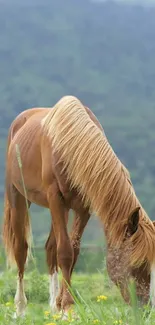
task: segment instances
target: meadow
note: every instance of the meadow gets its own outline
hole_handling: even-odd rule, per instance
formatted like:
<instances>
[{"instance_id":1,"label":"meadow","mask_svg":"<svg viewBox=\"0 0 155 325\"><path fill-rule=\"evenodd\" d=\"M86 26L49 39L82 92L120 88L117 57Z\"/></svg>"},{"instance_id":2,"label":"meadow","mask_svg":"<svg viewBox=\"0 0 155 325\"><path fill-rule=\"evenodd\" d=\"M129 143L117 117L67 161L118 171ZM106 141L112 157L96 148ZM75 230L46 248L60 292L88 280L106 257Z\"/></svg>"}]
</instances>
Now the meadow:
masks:
<instances>
[{"instance_id":1,"label":"meadow","mask_svg":"<svg viewBox=\"0 0 155 325\"><path fill-rule=\"evenodd\" d=\"M72 282L73 286L73 292L75 299L75 307L69 313L68 319L62 321L60 313L51 315L48 304L48 274L42 274L36 269L30 272L25 273L25 285L26 295L28 299L28 305L25 318L14 319L15 308L13 298L15 294L16 282L16 271L7 271L0 274L0 325L10 325L14 324L23 325L51 325L76 324L83 325L87 324L114 325L153 325L155 322L155 311L150 309L149 306L139 307L138 306L134 292L134 285L131 289L132 306L127 306L123 301L119 292L118 288L111 283L109 279L105 267L105 269L94 274L74 273Z\"/></svg>"}]
</instances>

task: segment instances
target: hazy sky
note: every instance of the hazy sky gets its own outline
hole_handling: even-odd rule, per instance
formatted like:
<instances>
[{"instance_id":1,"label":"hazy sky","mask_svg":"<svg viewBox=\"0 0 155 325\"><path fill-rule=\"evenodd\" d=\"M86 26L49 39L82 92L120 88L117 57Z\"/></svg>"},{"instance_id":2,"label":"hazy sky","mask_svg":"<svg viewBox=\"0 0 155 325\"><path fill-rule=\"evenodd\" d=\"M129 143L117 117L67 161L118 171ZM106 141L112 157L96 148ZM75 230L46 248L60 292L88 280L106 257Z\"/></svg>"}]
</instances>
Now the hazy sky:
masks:
<instances>
[{"instance_id":1,"label":"hazy sky","mask_svg":"<svg viewBox=\"0 0 155 325\"><path fill-rule=\"evenodd\" d=\"M128 3L139 3L147 5L153 3L155 4L155 0L115 0L113 1ZM97 2L110 1L112 0L91 0L95 2L96 1Z\"/></svg>"}]
</instances>

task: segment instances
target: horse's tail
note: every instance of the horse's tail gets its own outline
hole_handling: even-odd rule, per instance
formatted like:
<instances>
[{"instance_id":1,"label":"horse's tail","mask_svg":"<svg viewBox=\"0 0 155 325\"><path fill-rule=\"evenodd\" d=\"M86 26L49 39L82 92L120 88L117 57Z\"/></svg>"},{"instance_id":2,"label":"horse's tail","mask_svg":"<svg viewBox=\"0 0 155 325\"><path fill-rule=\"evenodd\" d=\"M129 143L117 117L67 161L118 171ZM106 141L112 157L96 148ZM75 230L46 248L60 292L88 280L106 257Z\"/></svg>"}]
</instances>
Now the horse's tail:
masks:
<instances>
[{"instance_id":1,"label":"horse's tail","mask_svg":"<svg viewBox=\"0 0 155 325\"><path fill-rule=\"evenodd\" d=\"M3 227L3 241L7 257L8 264L10 264L10 265L15 263L14 251L15 241L14 235L12 227L11 214L11 209L8 198L7 194L5 191L4 206L4 210Z\"/></svg>"},{"instance_id":2,"label":"horse's tail","mask_svg":"<svg viewBox=\"0 0 155 325\"><path fill-rule=\"evenodd\" d=\"M4 205L3 226L2 234L2 238L5 250L7 257L7 264L11 266L16 263L15 262L15 236L12 225L12 217L11 208L8 195L9 187L9 183L7 171L8 151L12 136L12 125L9 130L8 138L7 142L6 159L6 173L5 186ZM28 211L27 208L24 217L22 221L22 230L21 228L22 235L25 241L27 242L28 246L28 258L31 254L32 257L31 245L32 241L32 235L31 224Z\"/></svg>"}]
</instances>

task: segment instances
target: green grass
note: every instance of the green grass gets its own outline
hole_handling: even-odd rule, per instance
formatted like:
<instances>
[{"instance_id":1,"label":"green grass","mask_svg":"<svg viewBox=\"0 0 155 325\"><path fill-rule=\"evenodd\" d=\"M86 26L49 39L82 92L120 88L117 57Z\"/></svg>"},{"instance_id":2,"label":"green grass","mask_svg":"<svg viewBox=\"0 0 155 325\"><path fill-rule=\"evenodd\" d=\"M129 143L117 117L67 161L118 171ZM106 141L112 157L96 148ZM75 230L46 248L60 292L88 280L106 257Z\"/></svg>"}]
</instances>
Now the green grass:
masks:
<instances>
[{"instance_id":1,"label":"green grass","mask_svg":"<svg viewBox=\"0 0 155 325\"><path fill-rule=\"evenodd\" d=\"M16 274L13 272L6 272L0 276L0 325L13 325L17 324L30 325L44 325L49 324L53 325L74 324L72 325L78 324L82 325L89 324L97 324L112 325L116 324L129 325L151 325L155 324L155 311L146 306L141 309L136 306L136 301L132 307L127 306L123 301L118 290L109 280L106 272L91 275L85 274L74 274L72 283L73 285L73 291L76 301L74 309L74 314L70 314L70 317L66 320L57 319L57 314L56 316L49 313L48 298L48 276L39 274L40 273L36 270L25 275L25 283L26 295L28 299L28 305L25 318L14 319L13 317L15 310L13 299L15 294L16 284ZM101 296L101 300L97 302L97 296ZM76 320L74 315L78 316Z\"/></svg>"}]
</instances>

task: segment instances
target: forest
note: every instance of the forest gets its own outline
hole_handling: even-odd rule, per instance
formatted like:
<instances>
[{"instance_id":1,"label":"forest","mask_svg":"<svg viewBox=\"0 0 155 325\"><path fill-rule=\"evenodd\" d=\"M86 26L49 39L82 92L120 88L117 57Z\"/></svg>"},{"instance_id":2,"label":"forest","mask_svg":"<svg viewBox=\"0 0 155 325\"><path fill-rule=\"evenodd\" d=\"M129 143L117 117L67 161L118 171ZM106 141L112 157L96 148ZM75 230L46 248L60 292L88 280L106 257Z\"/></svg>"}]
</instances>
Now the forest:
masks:
<instances>
[{"instance_id":1,"label":"forest","mask_svg":"<svg viewBox=\"0 0 155 325\"><path fill-rule=\"evenodd\" d=\"M65 0L27 0L26 2L6 0L0 2L0 150L0 196L1 218L3 214L3 203L5 172L5 154L8 129L13 119L24 109L38 106L51 107L64 95L70 94L76 96L93 111L101 123L111 145L118 156L129 170L138 197L151 218L155 220L155 7L113 1ZM31 212L33 227L35 243L43 243L49 231L50 217L48 211L34 206ZM92 218L83 238L85 243L98 243L102 241L103 233L99 226L96 218Z\"/></svg>"}]
</instances>

